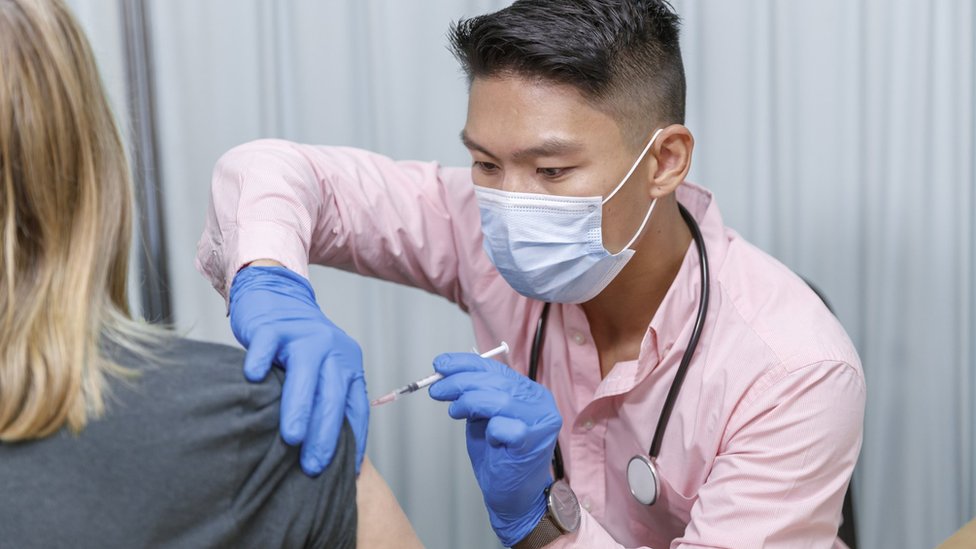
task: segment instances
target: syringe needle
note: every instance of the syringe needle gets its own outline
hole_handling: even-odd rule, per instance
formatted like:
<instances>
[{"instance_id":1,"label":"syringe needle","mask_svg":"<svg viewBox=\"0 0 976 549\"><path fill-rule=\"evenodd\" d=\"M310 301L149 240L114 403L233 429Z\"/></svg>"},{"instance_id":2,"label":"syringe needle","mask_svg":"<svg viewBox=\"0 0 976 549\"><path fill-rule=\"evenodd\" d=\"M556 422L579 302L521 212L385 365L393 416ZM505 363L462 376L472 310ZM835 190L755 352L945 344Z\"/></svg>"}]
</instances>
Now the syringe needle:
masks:
<instances>
[{"instance_id":1,"label":"syringe needle","mask_svg":"<svg viewBox=\"0 0 976 549\"><path fill-rule=\"evenodd\" d=\"M370 407L376 407L397 400L400 396L412 393L422 388L426 387L445 377L439 373L435 373L419 380L399 388L370 402ZM503 341L499 346L479 355L483 358L490 358L509 351L507 343Z\"/></svg>"},{"instance_id":2,"label":"syringe needle","mask_svg":"<svg viewBox=\"0 0 976 549\"><path fill-rule=\"evenodd\" d=\"M397 394L395 391L387 394L379 398L375 399L370 403L371 407L379 406L386 403L391 402L397 398Z\"/></svg>"}]
</instances>

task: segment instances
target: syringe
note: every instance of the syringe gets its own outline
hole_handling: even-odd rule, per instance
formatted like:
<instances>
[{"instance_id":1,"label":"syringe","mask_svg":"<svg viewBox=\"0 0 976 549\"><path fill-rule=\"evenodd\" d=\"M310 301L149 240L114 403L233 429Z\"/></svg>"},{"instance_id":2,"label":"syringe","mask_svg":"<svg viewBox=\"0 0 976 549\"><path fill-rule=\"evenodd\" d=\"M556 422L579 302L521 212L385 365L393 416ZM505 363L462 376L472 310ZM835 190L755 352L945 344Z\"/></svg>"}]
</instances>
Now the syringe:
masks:
<instances>
[{"instance_id":1,"label":"syringe","mask_svg":"<svg viewBox=\"0 0 976 549\"><path fill-rule=\"evenodd\" d=\"M438 372L397 389L383 396L371 401L370 405L373 407L392 402L403 396L414 392L422 388L426 387L443 378L444 376ZM499 346L479 355L483 358L490 358L509 351L507 343L503 341Z\"/></svg>"}]
</instances>

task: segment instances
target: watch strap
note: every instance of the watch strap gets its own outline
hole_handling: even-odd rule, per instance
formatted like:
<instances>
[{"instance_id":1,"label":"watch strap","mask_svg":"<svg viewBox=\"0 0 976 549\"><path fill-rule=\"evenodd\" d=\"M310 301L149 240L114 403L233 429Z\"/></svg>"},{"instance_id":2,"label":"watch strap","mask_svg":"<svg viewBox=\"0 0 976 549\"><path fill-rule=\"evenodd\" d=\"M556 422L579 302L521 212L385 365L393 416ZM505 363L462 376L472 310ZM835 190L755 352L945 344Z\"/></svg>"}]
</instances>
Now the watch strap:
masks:
<instances>
[{"instance_id":1,"label":"watch strap","mask_svg":"<svg viewBox=\"0 0 976 549\"><path fill-rule=\"evenodd\" d=\"M557 526L548 511L541 519L534 529L524 538L514 545L512 549L540 549L551 543L561 536L565 533Z\"/></svg>"}]
</instances>

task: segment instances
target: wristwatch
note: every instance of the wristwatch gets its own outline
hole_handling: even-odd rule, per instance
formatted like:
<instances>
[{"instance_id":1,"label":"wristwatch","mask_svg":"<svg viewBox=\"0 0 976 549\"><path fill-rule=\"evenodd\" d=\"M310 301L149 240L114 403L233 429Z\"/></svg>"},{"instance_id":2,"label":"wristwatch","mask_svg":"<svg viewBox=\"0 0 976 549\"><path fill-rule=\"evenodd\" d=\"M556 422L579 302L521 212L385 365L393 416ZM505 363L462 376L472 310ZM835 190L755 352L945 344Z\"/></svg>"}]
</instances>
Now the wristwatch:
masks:
<instances>
[{"instance_id":1,"label":"wristwatch","mask_svg":"<svg viewBox=\"0 0 976 549\"><path fill-rule=\"evenodd\" d=\"M581 520L580 506L577 497L566 481L562 480L557 480L546 489L545 493L547 504L547 511L533 530L524 538L513 546L513 549L539 549L551 543L564 534L575 532L579 527Z\"/></svg>"}]
</instances>

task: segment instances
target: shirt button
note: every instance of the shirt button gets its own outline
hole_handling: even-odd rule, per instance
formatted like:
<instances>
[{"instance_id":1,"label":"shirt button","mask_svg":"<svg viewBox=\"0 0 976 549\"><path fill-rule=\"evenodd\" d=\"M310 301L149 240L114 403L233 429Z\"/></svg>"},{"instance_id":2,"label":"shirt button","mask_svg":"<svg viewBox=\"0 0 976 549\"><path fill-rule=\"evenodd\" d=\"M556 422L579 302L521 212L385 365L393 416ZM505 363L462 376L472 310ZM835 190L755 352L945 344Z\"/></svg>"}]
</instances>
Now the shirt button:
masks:
<instances>
[{"instance_id":1,"label":"shirt button","mask_svg":"<svg viewBox=\"0 0 976 549\"><path fill-rule=\"evenodd\" d=\"M585 430L589 431L593 428L594 424L593 421L588 419L584 422L583 426Z\"/></svg>"},{"instance_id":2,"label":"shirt button","mask_svg":"<svg viewBox=\"0 0 976 549\"><path fill-rule=\"evenodd\" d=\"M572 339L575 343L579 345L583 345L586 341L585 337L581 334L577 332L572 335Z\"/></svg>"},{"instance_id":3,"label":"shirt button","mask_svg":"<svg viewBox=\"0 0 976 549\"><path fill-rule=\"evenodd\" d=\"M585 498L583 502L583 507L588 511L590 511L591 507L591 502L589 498Z\"/></svg>"}]
</instances>

